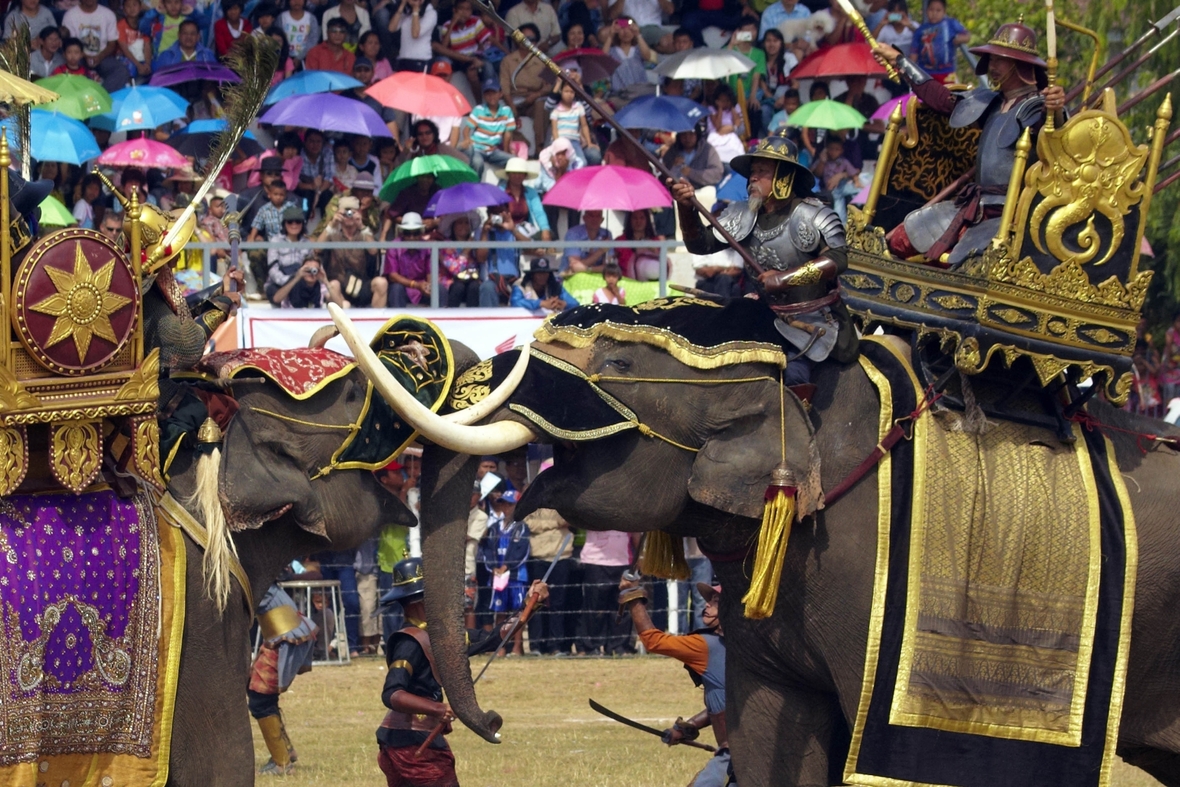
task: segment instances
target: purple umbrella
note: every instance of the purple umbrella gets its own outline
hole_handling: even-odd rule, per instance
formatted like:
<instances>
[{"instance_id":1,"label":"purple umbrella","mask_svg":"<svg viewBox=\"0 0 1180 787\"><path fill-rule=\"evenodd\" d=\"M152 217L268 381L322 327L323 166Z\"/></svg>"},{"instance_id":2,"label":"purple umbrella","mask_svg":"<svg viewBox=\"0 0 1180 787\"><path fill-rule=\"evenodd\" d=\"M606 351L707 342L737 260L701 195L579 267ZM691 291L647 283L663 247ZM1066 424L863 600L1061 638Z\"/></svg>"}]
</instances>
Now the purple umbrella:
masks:
<instances>
[{"instance_id":1,"label":"purple umbrella","mask_svg":"<svg viewBox=\"0 0 1180 787\"><path fill-rule=\"evenodd\" d=\"M329 93L319 93L288 97L270 108L259 120L264 123L280 126L285 125L365 135L372 137L392 137L391 132L377 113L363 102Z\"/></svg>"},{"instance_id":2,"label":"purple umbrella","mask_svg":"<svg viewBox=\"0 0 1180 787\"><path fill-rule=\"evenodd\" d=\"M878 110L871 115L870 120L881 120L888 121L889 117L896 106L912 99L920 102L915 94L911 93L891 99L880 106ZM908 107L908 103L905 103L902 109L904 118L905 111Z\"/></svg>"},{"instance_id":3,"label":"purple umbrella","mask_svg":"<svg viewBox=\"0 0 1180 787\"><path fill-rule=\"evenodd\" d=\"M191 62L163 68L153 73L149 81L149 85L162 87L202 80L220 83L236 83L241 82L241 78L232 70L224 66L213 63L201 62Z\"/></svg>"},{"instance_id":4,"label":"purple umbrella","mask_svg":"<svg viewBox=\"0 0 1180 787\"><path fill-rule=\"evenodd\" d=\"M493 205L507 204L510 200L509 196L501 189L490 183L461 183L438 191L429 200L423 214L426 218L458 213L463 213L481 207Z\"/></svg>"}]
</instances>

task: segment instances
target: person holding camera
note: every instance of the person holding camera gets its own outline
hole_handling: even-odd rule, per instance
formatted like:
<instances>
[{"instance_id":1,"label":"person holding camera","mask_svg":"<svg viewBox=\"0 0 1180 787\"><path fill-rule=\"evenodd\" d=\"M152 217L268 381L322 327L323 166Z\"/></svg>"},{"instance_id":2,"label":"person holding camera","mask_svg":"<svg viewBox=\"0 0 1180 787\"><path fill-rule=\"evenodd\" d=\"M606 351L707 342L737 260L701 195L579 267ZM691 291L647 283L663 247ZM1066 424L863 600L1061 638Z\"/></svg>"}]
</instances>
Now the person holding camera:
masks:
<instances>
[{"instance_id":1,"label":"person holding camera","mask_svg":"<svg viewBox=\"0 0 1180 787\"><path fill-rule=\"evenodd\" d=\"M384 275L389 282L390 302L395 308L402 308L408 305L430 305L431 283L431 254L429 249L399 247L389 248L385 258ZM397 226L397 233L402 241L423 241L426 227L421 216L414 212L407 212L401 218Z\"/></svg>"},{"instance_id":2,"label":"person holding camera","mask_svg":"<svg viewBox=\"0 0 1180 787\"><path fill-rule=\"evenodd\" d=\"M376 265L378 254L375 249L353 248L334 248L326 252L328 286L331 300L345 306L385 308L388 296L388 282L379 272ZM337 212L316 240L320 242L374 242L373 232L365 226L359 199L351 195L340 198Z\"/></svg>"},{"instance_id":3,"label":"person holding camera","mask_svg":"<svg viewBox=\"0 0 1180 787\"><path fill-rule=\"evenodd\" d=\"M305 217L303 211L295 205L288 205L280 215L282 233L269 235L270 243L285 243L290 245L280 246L272 246L267 252L268 273L264 288L268 300L277 307L290 307L289 295L309 257L314 262L314 253L305 243Z\"/></svg>"},{"instance_id":4,"label":"person holding camera","mask_svg":"<svg viewBox=\"0 0 1180 787\"><path fill-rule=\"evenodd\" d=\"M513 283L520 277L519 260L519 250L512 248L475 249L476 260L481 263L486 261L488 276L479 286L479 307L496 307L506 304L511 294ZM480 241L521 241L530 240L529 236L519 229L508 209L508 205L494 205L487 208L488 216L481 229Z\"/></svg>"}]
</instances>

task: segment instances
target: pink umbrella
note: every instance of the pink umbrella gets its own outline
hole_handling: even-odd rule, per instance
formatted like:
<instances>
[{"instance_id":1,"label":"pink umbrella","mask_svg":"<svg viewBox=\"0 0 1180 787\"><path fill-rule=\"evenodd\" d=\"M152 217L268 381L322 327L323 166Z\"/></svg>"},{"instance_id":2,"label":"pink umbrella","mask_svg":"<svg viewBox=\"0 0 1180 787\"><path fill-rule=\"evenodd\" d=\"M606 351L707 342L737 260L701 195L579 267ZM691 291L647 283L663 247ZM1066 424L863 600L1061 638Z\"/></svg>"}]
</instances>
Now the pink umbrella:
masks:
<instances>
[{"instance_id":1,"label":"pink umbrella","mask_svg":"<svg viewBox=\"0 0 1180 787\"><path fill-rule=\"evenodd\" d=\"M98 158L97 163L101 165L116 166L132 166L147 169L151 168L166 169L181 169L189 166L190 162L169 145L146 138L139 138L112 145Z\"/></svg>"},{"instance_id":2,"label":"pink umbrella","mask_svg":"<svg viewBox=\"0 0 1180 787\"><path fill-rule=\"evenodd\" d=\"M890 100L881 105L879 109L871 115L870 120L879 120L888 121L894 107L903 101L907 102L911 99L918 100L916 94L909 93L904 95ZM908 105L903 107L903 117Z\"/></svg>"},{"instance_id":3,"label":"pink umbrella","mask_svg":"<svg viewBox=\"0 0 1180 787\"><path fill-rule=\"evenodd\" d=\"M658 179L646 171L630 167L606 165L585 167L566 173L544 197L542 202L547 205L583 210L617 210L630 211L661 207L671 207L673 203L670 193Z\"/></svg>"}]
</instances>

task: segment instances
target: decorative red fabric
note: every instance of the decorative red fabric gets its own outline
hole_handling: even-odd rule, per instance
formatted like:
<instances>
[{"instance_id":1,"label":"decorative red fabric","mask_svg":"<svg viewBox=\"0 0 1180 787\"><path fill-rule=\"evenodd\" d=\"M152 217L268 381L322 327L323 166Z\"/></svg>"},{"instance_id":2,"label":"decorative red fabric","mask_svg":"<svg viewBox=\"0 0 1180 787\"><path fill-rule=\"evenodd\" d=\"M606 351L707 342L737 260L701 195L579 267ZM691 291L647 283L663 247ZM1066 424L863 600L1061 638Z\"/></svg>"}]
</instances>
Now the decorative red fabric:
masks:
<instances>
[{"instance_id":1,"label":"decorative red fabric","mask_svg":"<svg viewBox=\"0 0 1180 787\"><path fill-rule=\"evenodd\" d=\"M249 690L262 694L279 694L281 690L278 681L278 653L277 649L264 644L260 647L258 655L252 666L250 680L248 686Z\"/></svg>"},{"instance_id":2,"label":"decorative red fabric","mask_svg":"<svg viewBox=\"0 0 1180 787\"><path fill-rule=\"evenodd\" d=\"M454 765L455 761L453 753L448 749L427 748L419 757L416 753L418 746L392 748L381 746L379 752L378 763L387 780L388 787L459 787Z\"/></svg>"},{"instance_id":3,"label":"decorative red fabric","mask_svg":"<svg viewBox=\"0 0 1180 787\"><path fill-rule=\"evenodd\" d=\"M253 348L210 354L201 359L198 369L224 379L233 378L244 369L258 370L293 396L302 397L310 394L328 378L344 370L352 363L352 359L330 350L319 348L282 349L270 348Z\"/></svg>"}]
</instances>

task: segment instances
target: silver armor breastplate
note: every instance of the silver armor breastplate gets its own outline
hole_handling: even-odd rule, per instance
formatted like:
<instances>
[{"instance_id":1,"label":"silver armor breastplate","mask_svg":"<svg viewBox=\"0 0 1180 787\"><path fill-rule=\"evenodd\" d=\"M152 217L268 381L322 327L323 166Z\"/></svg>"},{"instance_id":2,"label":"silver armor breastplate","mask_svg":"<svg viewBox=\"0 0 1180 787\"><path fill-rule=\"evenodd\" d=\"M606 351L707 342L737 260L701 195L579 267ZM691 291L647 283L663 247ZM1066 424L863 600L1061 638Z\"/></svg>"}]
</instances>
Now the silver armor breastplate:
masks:
<instances>
[{"instance_id":1,"label":"silver armor breastplate","mask_svg":"<svg viewBox=\"0 0 1180 787\"><path fill-rule=\"evenodd\" d=\"M815 258L824 246L837 248L845 245L844 228L835 212L817 200L808 198L798 202L789 215L775 214L763 214L756 216L750 212L746 202L733 203L720 217L721 224L748 250L765 269L791 270Z\"/></svg>"}]
</instances>

